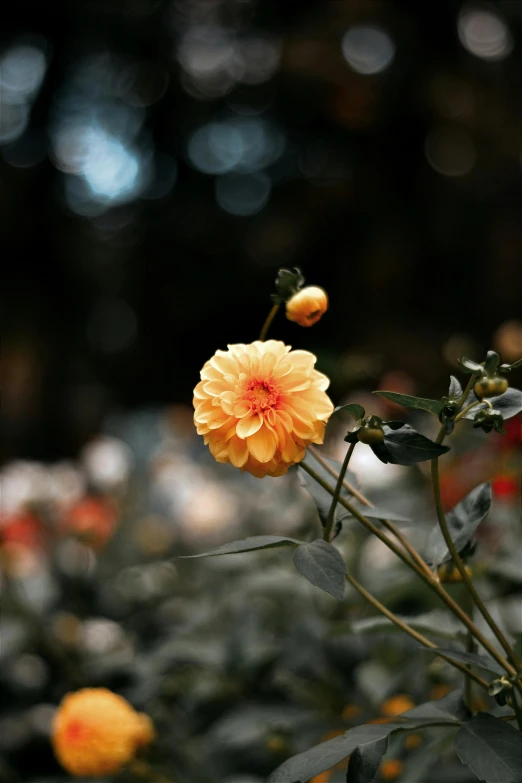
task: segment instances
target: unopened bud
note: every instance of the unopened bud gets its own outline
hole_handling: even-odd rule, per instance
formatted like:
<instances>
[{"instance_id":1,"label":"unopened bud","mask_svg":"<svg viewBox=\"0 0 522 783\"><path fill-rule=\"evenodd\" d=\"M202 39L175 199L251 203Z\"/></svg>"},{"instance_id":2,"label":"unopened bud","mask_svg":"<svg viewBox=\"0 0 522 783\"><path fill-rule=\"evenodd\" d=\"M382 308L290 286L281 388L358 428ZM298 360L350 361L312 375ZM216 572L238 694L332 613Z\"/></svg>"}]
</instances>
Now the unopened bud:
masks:
<instances>
[{"instance_id":1,"label":"unopened bud","mask_svg":"<svg viewBox=\"0 0 522 783\"><path fill-rule=\"evenodd\" d=\"M302 326L307 327L311 326L317 322L328 308L328 298L326 292L321 288L313 286L308 286L300 290L289 299L286 303L286 315L288 319L297 323Z\"/></svg>"}]
</instances>

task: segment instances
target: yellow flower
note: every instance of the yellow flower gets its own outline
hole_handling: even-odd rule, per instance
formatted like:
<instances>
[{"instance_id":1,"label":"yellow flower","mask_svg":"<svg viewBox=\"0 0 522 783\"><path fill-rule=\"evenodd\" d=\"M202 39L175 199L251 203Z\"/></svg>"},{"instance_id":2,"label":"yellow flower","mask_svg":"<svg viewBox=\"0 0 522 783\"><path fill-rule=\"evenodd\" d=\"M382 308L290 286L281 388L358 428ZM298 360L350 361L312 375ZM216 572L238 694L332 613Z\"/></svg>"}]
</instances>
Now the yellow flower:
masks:
<instances>
[{"instance_id":1,"label":"yellow flower","mask_svg":"<svg viewBox=\"0 0 522 783\"><path fill-rule=\"evenodd\" d=\"M279 476L287 472L289 467L303 459L306 448L310 443L323 443L326 422L334 408L325 391L329 385L329 379L314 369L316 356L304 350L292 350L281 341L270 340L265 342L257 341L248 345L243 344L229 345L227 351L219 351L203 366L200 383L194 388L195 425L217 462L231 464L258 477Z\"/></svg>"},{"instance_id":2,"label":"yellow flower","mask_svg":"<svg viewBox=\"0 0 522 783\"><path fill-rule=\"evenodd\" d=\"M415 706L410 697L405 694L399 694L390 698L383 703L381 707L381 713L386 716L393 717L401 714L406 711L411 709Z\"/></svg>"},{"instance_id":3,"label":"yellow flower","mask_svg":"<svg viewBox=\"0 0 522 783\"><path fill-rule=\"evenodd\" d=\"M55 754L63 767L71 774L77 776L102 776L117 772L131 760L140 746L147 744L154 738L154 727L148 716L136 712L124 698L105 688L87 688L66 695L58 708L53 721L52 740Z\"/></svg>"},{"instance_id":4,"label":"yellow flower","mask_svg":"<svg viewBox=\"0 0 522 783\"><path fill-rule=\"evenodd\" d=\"M328 298L326 293L323 289L313 286L309 286L300 290L289 299L286 303L286 315L288 319L297 323L302 326L306 327L311 326L317 322L328 308Z\"/></svg>"}]
</instances>

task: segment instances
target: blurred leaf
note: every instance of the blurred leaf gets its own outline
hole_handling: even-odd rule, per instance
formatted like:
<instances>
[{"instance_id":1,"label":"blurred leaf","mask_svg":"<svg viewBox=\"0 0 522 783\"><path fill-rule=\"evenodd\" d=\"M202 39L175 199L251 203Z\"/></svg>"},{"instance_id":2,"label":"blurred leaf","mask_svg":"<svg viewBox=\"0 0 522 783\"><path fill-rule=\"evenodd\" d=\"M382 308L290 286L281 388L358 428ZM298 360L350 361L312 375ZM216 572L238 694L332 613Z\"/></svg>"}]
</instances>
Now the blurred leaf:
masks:
<instances>
[{"instance_id":1,"label":"blurred leaf","mask_svg":"<svg viewBox=\"0 0 522 783\"><path fill-rule=\"evenodd\" d=\"M510 364L502 364L500 367L500 371L504 372L510 372L522 366L522 358Z\"/></svg>"},{"instance_id":2,"label":"blurred leaf","mask_svg":"<svg viewBox=\"0 0 522 783\"><path fill-rule=\"evenodd\" d=\"M399 429L393 429L387 425L383 425L385 436L383 442L370 446L381 462L409 466L416 463L428 460L450 451L448 447L437 444L414 430L411 426L405 424Z\"/></svg>"},{"instance_id":3,"label":"blurred leaf","mask_svg":"<svg viewBox=\"0 0 522 783\"><path fill-rule=\"evenodd\" d=\"M374 391L373 394L383 397L407 408L422 410L426 411L438 417L441 407L441 401L417 397L393 392L383 391Z\"/></svg>"},{"instance_id":4,"label":"blurred leaf","mask_svg":"<svg viewBox=\"0 0 522 783\"><path fill-rule=\"evenodd\" d=\"M331 544L321 539L318 539L308 544L301 544L294 553L293 560L298 571L315 586L325 591L338 600L343 600L345 589L345 575L347 571L346 565L339 551Z\"/></svg>"},{"instance_id":5,"label":"blurred leaf","mask_svg":"<svg viewBox=\"0 0 522 783\"><path fill-rule=\"evenodd\" d=\"M456 734L454 745L460 760L470 768L479 779L491 783L519 783L522 779L522 735L501 719L485 713L478 713L470 721L466 722Z\"/></svg>"},{"instance_id":6,"label":"blurred leaf","mask_svg":"<svg viewBox=\"0 0 522 783\"><path fill-rule=\"evenodd\" d=\"M349 761L346 779L346 783L371 783L375 776L388 747L388 736L380 739L372 741L368 743L359 745L351 755Z\"/></svg>"},{"instance_id":7,"label":"blurred leaf","mask_svg":"<svg viewBox=\"0 0 522 783\"><path fill-rule=\"evenodd\" d=\"M467 719L472 715L463 700L463 691L459 689L451 692L442 698L419 705L401 714L401 718L414 719L455 719L461 721Z\"/></svg>"},{"instance_id":8,"label":"blurred leaf","mask_svg":"<svg viewBox=\"0 0 522 783\"><path fill-rule=\"evenodd\" d=\"M520 546L508 555L508 556L497 561L489 566L489 571L517 583L522 584L522 569L521 565L522 561L522 546Z\"/></svg>"},{"instance_id":9,"label":"blurred leaf","mask_svg":"<svg viewBox=\"0 0 522 783\"><path fill-rule=\"evenodd\" d=\"M494 397L488 398L491 402L495 410L501 413L504 420L511 418L522 411L522 391L515 388L509 388L504 394ZM473 420L477 412L487 407L485 403L481 401L463 417L468 420ZM472 391L466 401L463 407L466 407L474 402L478 402L478 399Z\"/></svg>"},{"instance_id":10,"label":"blurred leaf","mask_svg":"<svg viewBox=\"0 0 522 783\"><path fill-rule=\"evenodd\" d=\"M343 413L347 413L351 415L356 421L363 419L365 415L365 409L361 405L357 404L346 404L348 405L339 406L334 409L333 414Z\"/></svg>"},{"instance_id":11,"label":"blurred leaf","mask_svg":"<svg viewBox=\"0 0 522 783\"><path fill-rule=\"evenodd\" d=\"M305 751L287 760L281 765L269 776L267 783L307 783L310 779L340 762L348 756L359 746L378 741L394 733L413 730L421 727L426 728L434 724L432 720L412 720L411 721L395 722L384 724L365 724L350 729L341 736L331 739ZM447 726L457 725L455 721L448 720ZM442 721L436 720L437 725Z\"/></svg>"},{"instance_id":12,"label":"blurred leaf","mask_svg":"<svg viewBox=\"0 0 522 783\"><path fill-rule=\"evenodd\" d=\"M495 675L501 675L505 673L503 669L491 658L478 654L455 650L447 648L426 648L422 647L435 655L442 653L451 658L462 663L471 665L482 670Z\"/></svg>"},{"instance_id":13,"label":"blurred leaf","mask_svg":"<svg viewBox=\"0 0 522 783\"><path fill-rule=\"evenodd\" d=\"M414 520L384 508L376 506L369 507L356 502L352 504L361 514L371 519L386 520L413 524ZM354 516L350 512L346 511L346 515L350 517Z\"/></svg>"},{"instance_id":14,"label":"blurred leaf","mask_svg":"<svg viewBox=\"0 0 522 783\"><path fill-rule=\"evenodd\" d=\"M487 515L490 509L492 498L491 481L476 487L446 515L446 520L451 537L459 553L471 539L479 525ZM430 533L426 548L425 559L433 568L438 566L451 558L449 551L439 526L437 525Z\"/></svg>"},{"instance_id":15,"label":"blurred leaf","mask_svg":"<svg viewBox=\"0 0 522 783\"><path fill-rule=\"evenodd\" d=\"M225 544L214 550L194 555L178 556L182 559L190 559L246 552L283 546L293 546L302 544L303 542L292 538L279 536L255 536Z\"/></svg>"},{"instance_id":16,"label":"blurred leaf","mask_svg":"<svg viewBox=\"0 0 522 783\"><path fill-rule=\"evenodd\" d=\"M332 499L332 495L324 489L307 473L303 469L299 469L298 474L301 485L309 492L316 504L319 516L321 521L324 526L328 517ZM335 488L336 480L319 462L314 467L315 472L325 481ZM337 524L351 514L339 504L337 504L335 512L335 523ZM345 475L345 480L353 486L357 487L358 483L355 475L348 470ZM327 458L327 462L339 473L341 466L341 462ZM340 495L350 500L352 497L347 489L343 488Z\"/></svg>"},{"instance_id":17,"label":"blurred leaf","mask_svg":"<svg viewBox=\"0 0 522 783\"><path fill-rule=\"evenodd\" d=\"M423 633L430 632L439 637L450 639L456 639L463 626L452 614L439 610L434 611L418 616L400 616L400 618L414 629ZM353 633L370 634L379 633L383 631L402 633L400 629L386 617L379 615L351 623L337 624L334 628L333 633Z\"/></svg>"},{"instance_id":18,"label":"blurred leaf","mask_svg":"<svg viewBox=\"0 0 522 783\"><path fill-rule=\"evenodd\" d=\"M482 365L471 360L466 357L461 358L463 359L458 359L457 361L460 367L464 369L467 372L471 374L476 373L483 373L483 367Z\"/></svg>"},{"instance_id":19,"label":"blurred leaf","mask_svg":"<svg viewBox=\"0 0 522 783\"><path fill-rule=\"evenodd\" d=\"M459 381L453 374L450 378L450 384L448 394L449 398L453 400L458 400L462 396L463 390L461 385Z\"/></svg>"}]
</instances>

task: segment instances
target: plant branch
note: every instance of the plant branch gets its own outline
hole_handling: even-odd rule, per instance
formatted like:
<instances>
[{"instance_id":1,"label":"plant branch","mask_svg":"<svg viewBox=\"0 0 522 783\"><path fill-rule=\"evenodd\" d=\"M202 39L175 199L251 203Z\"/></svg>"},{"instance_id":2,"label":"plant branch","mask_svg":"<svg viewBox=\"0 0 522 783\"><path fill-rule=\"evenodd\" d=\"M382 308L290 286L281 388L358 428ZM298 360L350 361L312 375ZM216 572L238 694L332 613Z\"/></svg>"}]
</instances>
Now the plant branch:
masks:
<instances>
[{"instance_id":1,"label":"plant branch","mask_svg":"<svg viewBox=\"0 0 522 783\"><path fill-rule=\"evenodd\" d=\"M334 495L332 499L328 515L324 529L323 538L325 541L330 542L335 518L335 512L341 492L346 471L351 457L357 443L352 443L349 448L346 454L340 470L335 488Z\"/></svg>"},{"instance_id":2,"label":"plant branch","mask_svg":"<svg viewBox=\"0 0 522 783\"><path fill-rule=\"evenodd\" d=\"M338 502L356 518L372 533L378 538L389 548L429 586L433 591L437 593L446 605L461 621L477 640L504 669L511 675L518 673L508 661L506 661L503 657L475 625L461 608L442 587L439 580L431 573L427 573L411 559L390 539L375 526L357 509L341 496ZM333 496L335 490L326 482L306 463L301 462L300 466L322 487Z\"/></svg>"},{"instance_id":3,"label":"plant branch","mask_svg":"<svg viewBox=\"0 0 522 783\"><path fill-rule=\"evenodd\" d=\"M280 305L278 304L274 304L269 313L264 323L259 337L259 341L264 341L266 337L269 328L271 324L279 309Z\"/></svg>"},{"instance_id":4,"label":"plant branch","mask_svg":"<svg viewBox=\"0 0 522 783\"><path fill-rule=\"evenodd\" d=\"M430 649L434 649L438 646L418 632L389 610L377 599L371 594L353 577L349 574L345 574L346 580L372 605L382 614L403 631L424 646ZM488 683L482 678L471 671L463 664L454 660L442 653L437 655L453 666L461 671L466 675L466 679L471 678L484 689L488 690Z\"/></svg>"}]
</instances>

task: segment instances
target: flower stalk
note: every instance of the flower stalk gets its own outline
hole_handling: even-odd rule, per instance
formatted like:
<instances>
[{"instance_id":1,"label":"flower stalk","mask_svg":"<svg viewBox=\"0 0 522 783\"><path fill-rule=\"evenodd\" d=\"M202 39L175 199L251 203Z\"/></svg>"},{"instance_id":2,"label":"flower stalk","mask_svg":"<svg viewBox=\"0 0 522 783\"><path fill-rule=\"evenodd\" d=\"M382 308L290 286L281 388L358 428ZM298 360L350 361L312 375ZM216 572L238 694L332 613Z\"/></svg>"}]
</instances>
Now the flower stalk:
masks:
<instances>
[{"instance_id":1,"label":"flower stalk","mask_svg":"<svg viewBox=\"0 0 522 783\"><path fill-rule=\"evenodd\" d=\"M353 452L355 447L356 443L350 444L350 446L345 456L337 481L333 498L330 507L326 523L324 528L323 539L328 542L330 542L335 518L335 512L342 489L345 475Z\"/></svg>"}]
</instances>

